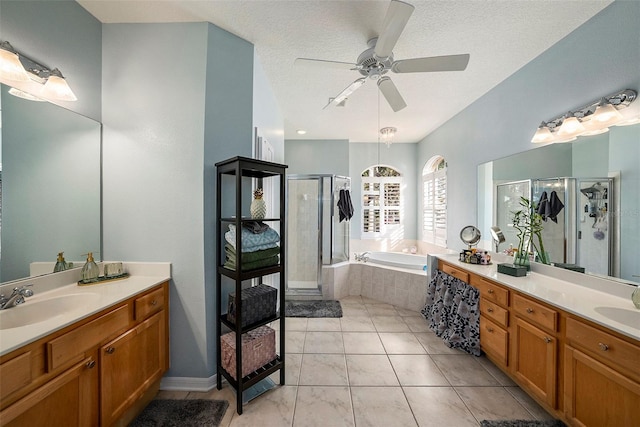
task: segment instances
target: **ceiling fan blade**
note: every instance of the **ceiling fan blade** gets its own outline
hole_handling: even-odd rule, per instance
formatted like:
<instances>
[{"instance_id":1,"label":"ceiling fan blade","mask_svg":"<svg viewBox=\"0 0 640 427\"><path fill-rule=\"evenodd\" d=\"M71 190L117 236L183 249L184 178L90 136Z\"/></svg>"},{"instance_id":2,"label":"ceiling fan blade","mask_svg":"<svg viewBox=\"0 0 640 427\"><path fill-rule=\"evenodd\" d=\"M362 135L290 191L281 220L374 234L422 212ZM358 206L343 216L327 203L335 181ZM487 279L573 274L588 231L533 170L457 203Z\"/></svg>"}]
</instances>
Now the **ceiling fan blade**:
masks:
<instances>
[{"instance_id":1,"label":"ceiling fan blade","mask_svg":"<svg viewBox=\"0 0 640 427\"><path fill-rule=\"evenodd\" d=\"M318 68L320 67L325 68L329 68L350 70L356 68L356 64L344 62L323 60L318 59L302 58L297 58L294 62L294 66L300 66Z\"/></svg>"},{"instance_id":2,"label":"ceiling fan blade","mask_svg":"<svg viewBox=\"0 0 640 427\"><path fill-rule=\"evenodd\" d=\"M407 106L404 100L395 85L389 77L383 77L378 80L378 86L380 91L383 95L393 110L394 112L398 112Z\"/></svg>"},{"instance_id":3,"label":"ceiling fan blade","mask_svg":"<svg viewBox=\"0 0 640 427\"><path fill-rule=\"evenodd\" d=\"M414 9L414 6L397 0L392 0L386 14L383 25L374 50L375 55L379 58L386 58L390 56L394 47L406 25Z\"/></svg>"},{"instance_id":4,"label":"ceiling fan blade","mask_svg":"<svg viewBox=\"0 0 640 427\"><path fill-rule=\"evenodd\" d=\"M335 105L339 104L359 88L366 82L366 78L363 77L356 80L352 83L339 94L334 98L330 100L328 104L323 107L323 110L330 105Z\"/></svg>"},{"instance_id":5,"label":"ceiling fan blade","mask_svg":"<svg viewBox=\"0 0 640 427\"><path fill-rule=\"evenodd\" d=\"M399 73L426 72L453 71L462 71L466 69L470 56L469 54L462 54L458 55L452 55L432 57L418 58L394 61L391 67L392 71Z\"/></svg>"}]
</instances>

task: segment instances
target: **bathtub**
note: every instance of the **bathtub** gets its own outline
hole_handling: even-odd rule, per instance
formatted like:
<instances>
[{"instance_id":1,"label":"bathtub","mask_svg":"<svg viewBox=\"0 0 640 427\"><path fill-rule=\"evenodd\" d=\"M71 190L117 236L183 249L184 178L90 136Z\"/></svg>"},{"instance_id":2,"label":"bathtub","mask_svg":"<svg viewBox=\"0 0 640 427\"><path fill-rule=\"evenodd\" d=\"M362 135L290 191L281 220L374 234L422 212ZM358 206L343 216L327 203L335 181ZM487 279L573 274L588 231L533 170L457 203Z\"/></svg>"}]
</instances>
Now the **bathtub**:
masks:
<instances>
[{"instance_id":1,"label":"bathtub","mask_svg":"<svg viewBox=\"0 0 640 427\"><path fill-rule=\"evenodd\" d=\"M383 265L415 270L423 270L427 264L427 255L419 255L397 252L372 252L366 255L368 258L368 262Z\"/></svg>"}]
</instances>

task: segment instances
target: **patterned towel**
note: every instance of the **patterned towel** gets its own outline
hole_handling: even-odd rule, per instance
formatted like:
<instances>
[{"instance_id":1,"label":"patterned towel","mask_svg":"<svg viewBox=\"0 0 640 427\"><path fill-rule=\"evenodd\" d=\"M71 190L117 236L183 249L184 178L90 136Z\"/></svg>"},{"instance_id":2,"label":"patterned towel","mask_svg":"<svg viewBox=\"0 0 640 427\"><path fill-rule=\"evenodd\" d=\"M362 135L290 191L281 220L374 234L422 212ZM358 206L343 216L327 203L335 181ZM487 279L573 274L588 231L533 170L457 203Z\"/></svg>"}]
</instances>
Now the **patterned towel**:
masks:
<instances>
[{"instance_id":1,"label":"patterned towel","mask_svg":"<svg viewBox=\"0 0 640 427\"><path fill-rule=\"evenodd\" d=\"M258 250L273 248L277 246L277 244L280 240L279 234L274 229L269 227L269 229L264 232L259 234L255 234L243 227L241 231L242 252L254 252ZM235 250L236 238L236 229L235 225L231 224L229 226L229 231L225 235L225 239Z\"/></svg>"},{"instance_id":2,"label":"patterned towel","mask_svg":"<svg viewBox=\"0 0 640 427\"><path fill-rule=\"evenodd\" d=\"M242 263L253 262L279 255L280 251L280 246L275 246L277 247L251 252L243 252L240 259ZM235 264L237 258L237 254L235 250L228 242L225 246L225 253L227 260L231 261Z\"/></svg>"},{"instance_id":3,"label":"patterned towel","mask_svg":"<svg viewBox=\"0 0 640 427\"><path fill-rule=\"evenodd\" d=\"M243 262L241 265L242 270L245 271L277 265L279 264L279 255L277 255L272 257L264 259L259 260L254 262ZM232 262L228 260L224 263L224 267L234 270L236 269L236 261Z\"/></svg>"},{"instance_id":4,"label":"patterned towel","mask_svg":"<svg viewBox=\"0 0 640 427\"><path fill-rule=\"evenodd\" d=\"M429 327L451 348L458 348L476 356L481 356L479 337L479 320L480 316L479 307L479 291L461 280L448 275L440 270L436 270L436 274L429 284L427 292L427 303L421 312L429 323Z\"/></svg>"}]
</instances>

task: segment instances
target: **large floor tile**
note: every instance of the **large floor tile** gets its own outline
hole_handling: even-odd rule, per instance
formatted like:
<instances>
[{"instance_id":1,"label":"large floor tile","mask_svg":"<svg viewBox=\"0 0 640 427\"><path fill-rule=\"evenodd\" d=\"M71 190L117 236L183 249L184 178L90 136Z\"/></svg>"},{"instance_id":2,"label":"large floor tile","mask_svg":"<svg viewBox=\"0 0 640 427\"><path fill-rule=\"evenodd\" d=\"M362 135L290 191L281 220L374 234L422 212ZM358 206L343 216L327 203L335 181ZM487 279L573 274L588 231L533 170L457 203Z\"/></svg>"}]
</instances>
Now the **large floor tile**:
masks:
<instances>
[{"instance_id":1,"label":"large floor tile","mask_svg":"<svg viewBox=\"0 0 640 427\"><path fill-rule=\"evenodd\" d=\"M467 408L453 388L449 387L404 387L403 389L415 417L420 427L478 427L478 422Z\"/></svg>"},{"instance_id":2,"label":"large floor tile","mask_svg":"<svg viewBox=\"0 0 640 427\"><path fill-rule=\"evenodd\" d=\"M304 353L344 353L344 347L342 337L342 333L338 332L307 332L305 338Z\"/></svg>"},{"instance_id":3,"label":"large floor tile","mask_svg":"<svg viewBox=\"0 0 640 427\"><path fill-rule=\"evenodd\" d=\"M308 319L307 318L303 318L285 317L285 331L289 332L290 331L306 331ZM280 321L279 320L272 322L269 326L274 329L279 330L280 326Z\"/></svg>"},{"instance_id":4,"label":"large floor tile","mask_svg":"<svg viewBox=\"0 0 640 427\"><path fill-rule=\"evenodd\" d=\"M307 331L341 331L340 318L309 318L307 324Z\"/></svg>"},{"instance_id":5,"label":"large floor tile","mask_svg":"<svg viewBox=\"0 0 640 427\"><path fill-rule=\"evenodd\" d=\"M433 360L440 369L452 386L496 386L501 385L492 375L477 362L475 356L467 355L431 355Z\"/></svg>"},{"instance_id":6,"label":"large floor tile","mask_svg":"<svg viewBox=\"0 0 640 427\"><path fill-rule=\"evenodd\" d=\"M340 386L344 386L348 385L345 356L336 354L303 354L299 381L299 385L326 385L330 386L335 385Z\"/></svg>"},{"instance_id":7,"label":"large floor tile","mask_svg":"<svg viewBox=\"0 0 640 427\"><path fill-rule=\"evenodd\" d=\"M393 306L389 304L364 304L370 316L398 316L397 312Z\"/></svg>"},{"instance_id":8,"label":"large floor tile","mask_svg":"<svg viewBox=\"0 0 640 427\"><path fill-rule=\"evenodd\" d=\"M409 328L404 322L400 316L371 316L371 319L378 332L410 332Z\"/></svg>"},{"instance_id":9,"label":"large floor tile","mask_svg":"<svg viewBox=\"0 0 640 427\"><path fill-rule=\"evenodd\" d=\"M401 385L406 386L449 386L449 383L428 355L388 355Z\"/></svg>"},{"instance_id":10,"label":"large floor tile","mask_svg":"<svg viewBox=\"0 0 640 427\"><path fill-rule=\"evenodd\" d=\"M555 418L544 409L532 398L518 386L504 388L530 413L538 420L551 420Z\"/></svg>"},{"instance_id":11,"label":"large floor tile","mask_svg":"<svg viewBox=\"0 0 640 427\"><path fill-rule=\"evenodd\" d=\"M426 350L428 354L467 354L461 350L450 348L444 343L442 339L437 336L432 332L425 332L421 333L417 332L414 334L419 341Z\"/></svg>"},{"instance_id":12,"label":"large floor tile","mask_svg":"<svg viewBox=\"0 0 640 427\"><path fill-rule=\"evenodd\" d=\"M302 354L287 353L285 357L285 385L289 385L294 386L298 385L300 374L302 359ZM273 383L279 384L280 380L280 371L277 371L270 375L271 380L275 382Z\"/></svg>"},{"instance_id":13,"label":"large floor tile","mask_svg":"<svg viewBox=\"0 0 640 427\"><path fill-rule=\"evenodd\" d=\"M362 304L358 305L354 304L352 305L346 305L342 307L343 314L343 318L354 317L368 317L369 315L368 311L367 311L365 306Z\"/></svg>"},{"instance_id":14,"label":"large floor tile","mask_svg":"<svg viewBox=\"0 0 640 427\"><path fill-rule=\"evenodd\" d=\"M379 337L378 333L372 332L344 332L342 333L344 344L344 348L345 354L385 354L385 349Z\"/></svg>"},{"instance_id":15,"label":"large floor tile","mask_svg":"<svg viewBox=\"0 0 640 427\"><path fill-rule=\"evenodd\" d=\"M304 344L305 340L306 332L298 331L285 331L285 353L302 353L304 349ZM279 346L280 335L278 331L276 334L276 344L277 348L281 348Z\"/></svg>"},{"instance_id":16,"label":"large floor tile","mask_svg":"<svg viewBox=\"0 0 640 427\"><path fill-rule=\"evenodd\" d=\"M398 380L390 362L386 355L346 355L347 367L349 382L351 386L399 386Z\"/></svg>"},{"instance_id":17,"label":"large floor tile","mask_svg":"<svg viewBox=\"0 0 640 427\"><path fill-rule=\"evenodd\" d=\"M244 405L242 415L235 414L235 402L229 406L227 411L231 411L234 415L231 421L230 427L252 427L256 426L275 427L289 426L292 425L297 391L297 387L284 386L277 387L265 393L259 397Z\"/></svg>"},{"instance_id":18,"label":"large floor tile","mask_svg":"<svg viewBox=\"0 0 640 427\"><path fill-rule=\"evenodd\" d=\"M424 319L420 313L421 312L410 310L405 308L399 307L396 306L395 308L399 315L403 317L410 317L419 316L423 318Z\"/></svg>"},{"instance_id":19,"label":"large floor tile","mask_svg":"<svg viewBox=\"0 0 640 427\"><path fill-rule=\"evenodd\" d=\"M387 354L426 354L425 350L413 333L381 332L379 335Z\"/></svg>"},{"instance_id":20,"label":"large floor tile","mask_svg":"<svg viewBox=\"0 0 640 427\"><path fill-rule=\"evenodd\" d=\"M342 331L345 332L376 332L375 326L371 320L368 316L361 316L359 317L344 317L340 319Z\"/></svg>"},{"instance_id":21,"label":"large floor tile","mask_svg":"<svg viewBox=\"0 0 640 427\"><path fill-rule=\"evenodd\" d=\"M379 427L404 427L417 426L416 422L412 414L408 403L400 387L352 387L351 391L356 423L357 426Z\"/></svg>"},{"instance_id":22,"label":"large floor tile","mask_svg":"<svg viewBox=\"0 0 640 427\"><path fill-rule=\"evenodd\" d=\"M505 420L526 419L531 420L535 419L513 396L502 387L455 387L455 389L462 399L467 407L478 420Z\"/></svg>"},{"instance_id":23,"label":"large floor tile","mask_svg":"<svg viewBox=\"0 0 640 427\"><path fill-rule=\"evenodd\" d=\"M340 299L339 301L341 305L342 306L354 304L363 304L363 302L361 296L357 295L350 295Z\"/></svg>"},{"instance_id":24,"label":"large floor tile","mask_svg":"<svg viewBox=\"0 0 640 427\"><path fill-rule=\"evenodd\" d=\"M518 385L507 375L503 372L492 362L484 355L476 359L495 379L501 384L499 385L514 387Z\"/></svg>"},{"instance_id":25,"label":"large floor tile","mask_svg":"<svg viewBox=\"0 0 640 427\"><path fill-rule=\"evenodd\" d=\"M329 387L307 386L300 386L298 389L293 426L298 427L353 426L354 420L350 394L348 387Z\"/></svg>"},{"instance_id":26,"label":"large floor tile","mask_svg":"<svg viewBox=\"0 0 640 427\"><path fill-rule=\"evenodd\" d=\"M427 322L423 317L413 316L407 316L403 317L403 321L407 324L412 332L430 332Z\"/></svg>"}]
</instances>

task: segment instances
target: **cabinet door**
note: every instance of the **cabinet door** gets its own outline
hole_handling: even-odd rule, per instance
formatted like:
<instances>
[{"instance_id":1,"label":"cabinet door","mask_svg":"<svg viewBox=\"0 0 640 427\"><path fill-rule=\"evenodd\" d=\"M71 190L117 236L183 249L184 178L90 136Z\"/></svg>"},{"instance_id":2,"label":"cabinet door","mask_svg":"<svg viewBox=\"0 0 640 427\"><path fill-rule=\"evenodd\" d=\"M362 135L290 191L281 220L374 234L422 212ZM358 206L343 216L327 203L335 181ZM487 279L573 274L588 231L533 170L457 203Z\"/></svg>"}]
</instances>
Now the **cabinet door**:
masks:
<instances>
[{"instance_id":1,"label":"cabinet door","mask_svg":"<svg viewBox=\"0 0 640 427\"><path fill-rule=\"evenodd\" d=\"M608 367L587 355L569 346L565 346L564 383L564 409L567 418L573 425L591 427L614 427L638 425L638 408L640 408L640 384L629 379L620 373Z\"/></svg>"},{"instance_id":2,"label":"cabinet door","mask_svg":"<svg viewBox=\"0 0 640 427\"><path fill-rule=\"evenodd\" d=\"M555 337L533 326L520 318L516 318L515 325L515 334L513 342L513 364L514 374L528 390L542 400L549 404L552 408L556 408L556 393L557 383L556 379L557 365L557 341Z\"/></svg>"},{"instance_id":3,"label":"cabinet door","mask_svg":"<svg viewBox=\"0 0 640 427\"><path fill-rule=\"evenodd\" d=\"M30 427L37 426L60 427L82 427L98 425L98 371L95 360L95 353L93 355L80 362L8 407L0 413L0 425L7 427Z\"/></svg>"},{"instance_id":4,"label":"cabinet door","mask_svg":"<svg viewBox=\"0 0 640 427\"><path fill-rule=\"evenodd\" d=\"M161 311L142 323L121 335L101 348L100 373L102 394L101 401L101 417L103 426L109 426L121 416L138 398L142 396L151 384L160 378L165 370L165 332L164 311Z\"/></svg>"}]
</instances>

